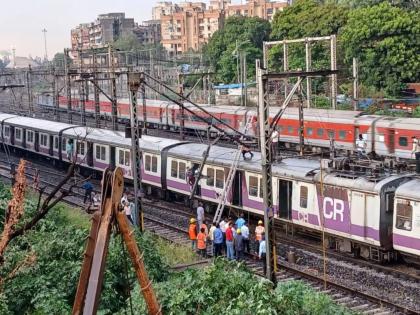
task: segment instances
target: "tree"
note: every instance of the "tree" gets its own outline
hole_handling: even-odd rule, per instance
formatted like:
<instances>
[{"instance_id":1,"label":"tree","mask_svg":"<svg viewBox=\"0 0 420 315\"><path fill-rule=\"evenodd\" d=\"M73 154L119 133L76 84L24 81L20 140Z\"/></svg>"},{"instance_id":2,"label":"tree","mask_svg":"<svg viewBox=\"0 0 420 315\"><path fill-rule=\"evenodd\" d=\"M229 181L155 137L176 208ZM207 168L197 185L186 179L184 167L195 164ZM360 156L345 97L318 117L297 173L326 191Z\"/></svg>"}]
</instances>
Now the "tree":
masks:
<instances>
[{"instance_id":1,"label":"tree","mask_svg":"<svg viewBox=\"0 0 420 315\"><path fill-rule=\"evenodd\" d=\"M58 68L64 68L64 63L65 57L64 53L59 52L54 55L53 61L53 65ZM72 63L72 59L69 57L67 57L67 61L68 63Z\"/></svg>"},{"instance_id":2,"label":"tree","mask_svg":"<svg viewBox=\"0 0 420 315\"><path fill-rule=\"evenodd\" d=\"M233 82L236 77L236 58L235 56L236 42L238 42L239 50L246 54L247 64L247 70L248 78L254 77L255 73L255 59L262 59L262 43L269 38L270 28L269 22L256 17L252 17L234 16L227 19L223 28L215 32L207 44L203 49L204 56L209 63L214 67L217 74L216 80L226 83Z\"/></svg>"},{"instance_id":3,"label":"tree","mask_svg":"<svg viewBox=\"0 0 420 315\"><path fill-rule=\"evenodd\" d=\"M326 36L333 34L339 34L342 28L346 24L348 13L348 8L329 1L306 0L298 0L291 6L287 7L282 11L278 11L275 16L272 25L271 40L295 39L307 37ZM313 69L329 67L329 49L322 44L317 43L312 45L312 59ZM304 69L305 63L305 52L304 45L300 44L289 45L289 56L291 56L289 63L290 68L295 69L299 68ZM270 49L270 67L277 69L282 65L283 47L277 46Z\"/></svg>"},{"instance_id":4,"label":"tree","mask_svg":"<svg viewBox=\"0 0 420 315\"><path fill-rule=\"evenodd\" d=\"M417 14L419 10L406 10L393 6L387 2L383 2L377 5L355 9L350 12L347 24L344 29L341 37L345 53L345 57L348 63L354 57L359 58L359 75L363 83L384 90L391 95L396 95L406 82L415 82L420 80L420 53L420 40L420 21Z\"/></svg>"}]
</instances>

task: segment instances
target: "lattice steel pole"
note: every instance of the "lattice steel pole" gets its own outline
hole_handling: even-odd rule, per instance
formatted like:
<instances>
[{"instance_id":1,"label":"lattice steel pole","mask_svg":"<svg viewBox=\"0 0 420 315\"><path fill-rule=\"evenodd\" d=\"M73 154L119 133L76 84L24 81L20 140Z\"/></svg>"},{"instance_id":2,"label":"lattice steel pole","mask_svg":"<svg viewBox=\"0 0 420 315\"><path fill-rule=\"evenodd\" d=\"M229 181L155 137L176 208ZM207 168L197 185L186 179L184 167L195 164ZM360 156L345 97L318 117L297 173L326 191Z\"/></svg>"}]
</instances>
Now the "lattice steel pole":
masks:
<instances>
[{"instance_id":1,"label":"lattice steel pole","mask_svg":"<svg viewBox=\"0 0 420 315\"><path fill-rule=\"evenodd\" d=\"M263 77L267 70L261 69L259 60L256 60L256 73L258 88L258 118L259 122L261 155L262 175L263 202L266 249L266 262L267 264L266 277L275 283L276 283L276 277L275 273L276 259L275 237L274 230L274 217L272 183L272 169L271 165L272 161L272 157L270 136L269 106L268 99L268 79Z\"/></svg>"},{"instance_id":2,"label":"lattice steel pole","mask_svg":"<svg viewBox=\"0 0 420 315\"><path fill-rule=\"evenodd\" d=\"M144 230L143 221L143 212L140 193L142 192L141 186L142 176L141 172L142 158L142 154L140 148L140 140L141 136L138 119L137 104L138 104L137 93L140 87L143 89L144 81L144 73L128 73L128 86L130 94L130 116L131 138L132 145L131 149L133 178L135 199L135 206L138 216L139 222L135 222L139 227L142 232Z\"/></svg>"},{"instance_id":3,"label":"lattice steel pole","mask_svg":"<svg viewBox=\"0 0 420 315\"><path fill-rule=\"evenodd\" d=\"M306 71L309 72L311 69L312 58L311 57L311 43L310 43L307 38L305 42ZM306 91L307 97L306 95L307 104L307 108L310 108L311 106L312 94L312 81L310 77L308 76L306 79Z\"/></svg>"},{"instance_id":4,"label":"lattice steel pole","mask_svg":"<svg viewBox=\"0 0 420 315\"><path fill-rule=\"evenodd\" d=\"M108 48L109 62L109 66L111 70L111 77L110 75L111 81L111 96L112 100L111 105L111 113L112 129L114 130L118 130L118 124L117 117L118 113L117 102L117 92L116 81L114 63L114 56L113 51L111 46L110 44Z\"/></svg>"},{"instance_id":5,"label":"lattice steel pole","mask_svg":"<svg viewBox=\"0 0 420 315\"><path fill-rule=\"evenodd\" d=\"M66 83L67 101L67 105L68 123L72 125L72 104L71 85L71 77L69 69L69 64L70 60L69 55L69 49L65 49L64 52L64 56L65 60L64 65L65 65Z\"/></svg>"},{"instance_id":6,"label":"lattice steel pole","mask_svg":"<svg viewBox=\"0 0 420 315\"><path fill-rule=\"evenodd\" d=\"M97 88L98 84L98 75L99 75L97 70L97 56L95 51L93 51L92 54L93 65L94 77L94 83L95 81L94 88L94 92L95 112L95 126L99 129L101 125L100 118L100 100L99 89Z\"/></svg>"},{"instance_id":7,"label":"lattice steel pole","mask_svg":"<svg viewBox=\"0 0 420 315\"><path fill-rule=\"evenodd\" d=\"M31 117L33 112L32 91L32 76L31 74L32 70L30 64L26 73L26 81L28 97L28 103L29 113Z\"/></svg>"},{"instance_id":8,"label":"lattice steel pole","mask_svg":"<svg viewBox=\"0 0 420 315\"><path fill-rule=\"evenodd\" d=\"M331 70L337 70L336 46L337 44L336 35L331 35L330 45L331 55ZM331 77L331 100L332 108L336 110L337 104L337 74L332 74Z\"/></svg>"}]
</instances>

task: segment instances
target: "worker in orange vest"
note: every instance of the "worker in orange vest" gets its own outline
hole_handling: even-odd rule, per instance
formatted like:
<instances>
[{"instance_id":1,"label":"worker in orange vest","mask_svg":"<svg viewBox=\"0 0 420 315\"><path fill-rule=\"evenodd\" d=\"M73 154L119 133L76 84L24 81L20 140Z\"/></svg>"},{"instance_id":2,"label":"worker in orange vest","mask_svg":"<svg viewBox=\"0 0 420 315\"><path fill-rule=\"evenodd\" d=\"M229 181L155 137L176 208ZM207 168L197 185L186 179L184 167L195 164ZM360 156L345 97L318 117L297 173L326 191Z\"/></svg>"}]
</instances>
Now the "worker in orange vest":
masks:
<instances>
[{"instance_id":1,"label":"worker in orange vest","mask_svg":"<svg viewBox=\"0 0 420 315\"><path fill-rule=\"evenodd\" d=\"M200 232L197 237L197 247L199 251L203 258L206 258L206 244L207 236L205 232L205 229L202 227L200 230Z\"/></svg>"},{"instance_id":2,"label":"worker in orange vest","mask_svg":"<svg viewBox=\"0 0 420 315\"><path fill-rule=\"evenodd\" d=\"M195 251L197 247L197 243L196 224L196 220L195 218L191 218L190 220L189 233L189 237L191 241L192 246L192 250Z\"/></svg>"},{"instance_id":3,"label":"worker in orange vest","mask_svg":"<svg viewBox=\"0 0 420 315\"><path fill-rule=\"evenodd\" d=\"M255 229L255 238L257 247L255 248L259 248L259 244L262 240L262 238L265 233L265 229L263 225L263 221L259 219L258 224Z\"/></svg>"}]
</instances>

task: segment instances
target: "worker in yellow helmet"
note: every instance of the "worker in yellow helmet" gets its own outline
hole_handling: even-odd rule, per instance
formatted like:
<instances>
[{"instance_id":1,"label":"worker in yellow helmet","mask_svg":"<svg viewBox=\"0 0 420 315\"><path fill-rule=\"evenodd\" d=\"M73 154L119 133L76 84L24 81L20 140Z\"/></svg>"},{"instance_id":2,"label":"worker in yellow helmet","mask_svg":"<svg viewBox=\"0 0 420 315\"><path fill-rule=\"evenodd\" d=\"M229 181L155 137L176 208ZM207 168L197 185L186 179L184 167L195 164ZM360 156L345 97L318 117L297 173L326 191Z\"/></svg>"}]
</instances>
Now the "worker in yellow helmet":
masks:
<instances>
[{"instance_id":1,"label":"worker in yellow helmet","mask_svg":"<svg viewBox=\"0 0 420 315\"><path fill-rule=\"evenodd\" d=\"M196 224L196 220L195 218L191 218L190 220L189 233L189 237L191 241L192 246L192 250L195 251L197 247L197 233L196 228L197 228Z\"/></svg>"},{"instance_id":2,"label":"worker in yellow helmet","mask_svg":"<svg viewBox=\"0 0 420 315\"><path fill-rule=\"evenodd\" d=\"M255 229L255 237L257 248L259 248L259 243L261 242L262 238L262 237L265 233L265 230L262 219L261 221L260 219L258 222L258 224Z\"/></svg>"}]
</instances>

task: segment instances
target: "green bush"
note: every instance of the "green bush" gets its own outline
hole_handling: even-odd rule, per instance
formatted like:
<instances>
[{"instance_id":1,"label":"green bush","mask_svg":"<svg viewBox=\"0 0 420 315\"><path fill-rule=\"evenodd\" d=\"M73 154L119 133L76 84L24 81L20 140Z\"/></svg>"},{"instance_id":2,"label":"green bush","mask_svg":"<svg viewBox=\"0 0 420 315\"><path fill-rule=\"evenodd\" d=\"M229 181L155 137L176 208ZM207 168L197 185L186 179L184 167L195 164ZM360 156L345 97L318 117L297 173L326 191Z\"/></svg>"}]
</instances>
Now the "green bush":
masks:
<instances>
[{"instance_id":1,"label":"green bush","mask_svg":"<svg viewBox=\"0 0 420 315\"><path fill-rule=\"evenodd\" d=\"M167 282L158 283L155 288L164 314L174 315L201 314L205 315L218 314L232 314L236 315L249 314L265 315L278 314L350 314L349 312L333 303L329 297L316 292L300 282L289 282L278 286L274 290L271 283L255 276L243 265L219 259L212 265L207 268L199 270L195 269L190 269L178 274L173 274ZM134 306L136 314L143 314L147 313L145 305L138 286L135 286L133 293Z\"/></svg>"}]
</instances>

